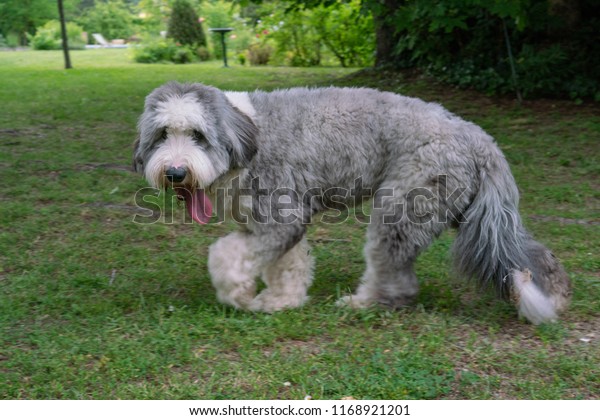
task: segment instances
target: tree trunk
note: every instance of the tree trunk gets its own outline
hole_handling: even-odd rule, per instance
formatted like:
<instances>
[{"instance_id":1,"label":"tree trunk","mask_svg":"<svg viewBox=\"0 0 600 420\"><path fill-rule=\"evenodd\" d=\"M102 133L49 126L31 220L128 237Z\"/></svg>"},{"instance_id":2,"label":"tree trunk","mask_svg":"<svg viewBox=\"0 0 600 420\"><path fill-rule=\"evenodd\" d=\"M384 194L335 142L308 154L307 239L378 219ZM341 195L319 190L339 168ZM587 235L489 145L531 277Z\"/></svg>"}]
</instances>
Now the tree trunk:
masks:
<instances>
[{"instance_id":1,"label":"tree trunk","mask_svg":"<svg viewBox=\"0 0 600 420\"><path fill-rule=\"evenodd\" d=\"M71 69L72 67L69 54L68 43L65 18L64 15L63 0L57 0L58 4L59 14L61 27L62 43L65 62L65 69Z\"/></svg>"},{"instance_id":2,"label":"tree trunk","mask_svg":"<svg viewBox=\"0 0 600 420\"><path fill-rule=\"evenodd\" d=\"M395 63L394 51L399 39L399 34L396 33L396 29L394 23L394 12L401 7L403 0L382 0L374 2L372 6L372 12L375 26L376 44L376 54L375 67L389 66L393 66Z\"/></svg>"}]
</instances>

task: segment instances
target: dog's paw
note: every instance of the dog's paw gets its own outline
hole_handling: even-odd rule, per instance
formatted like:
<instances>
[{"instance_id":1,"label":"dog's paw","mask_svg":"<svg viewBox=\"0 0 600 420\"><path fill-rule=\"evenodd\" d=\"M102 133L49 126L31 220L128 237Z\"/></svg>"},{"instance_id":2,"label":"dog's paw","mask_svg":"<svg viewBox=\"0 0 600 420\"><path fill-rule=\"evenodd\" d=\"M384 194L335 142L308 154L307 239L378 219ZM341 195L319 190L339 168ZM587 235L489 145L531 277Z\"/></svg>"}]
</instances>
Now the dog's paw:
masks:
<instances>
[{"instance_id":1,"label":"dog's paw","mask_svg":"<svg viewBox=\"0 0 600 420\"><path fill-rule=\"evenodd\" d=\"M276 295L272 293L267 289L262 292L251 301L248 307L249 310L253 311L271 313L287 309L295 308L301 306L308 300L308 296L299 296L297 297Z\"/></svg>"},{"instance_id":2,"label":"dog's paw","mask_svg":"<svg viewBox=\"0 0 600 420\"><path fill-rule=\"evenodd\" d=\"M369 298L365 298L364 296L356 295L348 295L350 296L345 296L337 300L336 305L339 307L346 307L356 309L362 309L367 308L373 306L376 302Z\"/></svg>"},{"instance_id":3,"label":"dog's paw","mask_svg":"<svg viewBox=\"0 0 600 420\"><path fill-rule=\"evenodd\" d=\"M252 302L255 297L255 289L254 285L248 285L248 287L239 287L232 289L226 290L220 289L222 290L217 289L217 300L222 303L232 306L239 309L249 309Z\"/></svg>"}]
</instances>

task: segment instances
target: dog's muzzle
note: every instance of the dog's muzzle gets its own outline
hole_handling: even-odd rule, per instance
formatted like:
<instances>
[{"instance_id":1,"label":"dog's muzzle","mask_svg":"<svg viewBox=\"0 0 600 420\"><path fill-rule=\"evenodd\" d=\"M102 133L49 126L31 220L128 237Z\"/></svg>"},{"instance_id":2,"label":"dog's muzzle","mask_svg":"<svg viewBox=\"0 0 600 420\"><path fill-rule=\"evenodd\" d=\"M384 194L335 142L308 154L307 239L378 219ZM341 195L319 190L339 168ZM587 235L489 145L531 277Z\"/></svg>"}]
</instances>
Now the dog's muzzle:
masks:
<instances>
[{"instance_id":1,"label":"dog's muzzle","mask_svg":"<svg viewBox=\"0 0 600 420\"><path fill-rule=\"evenodd\" d=\"M212 203L205 193L203 189L193 185L185 185L185 181L188 176L188 169L184 166L172 166L165 170L165 175L167 182L166 186L172 187L178 199L184 201L188 212L194 221L200 224L204 224L208 223L212 214Z\"/></svg>"},{"instance_id":2,"label":"dog's muzzle","mask_svg":"<svg viewBox=\"0 0 600 420\"><path fill-rule=\"evenodd\" d=\"M167 169L165 173L167 177L171 183L179 183L183 182L187 175L187 171L185 167L171 167Z\"/></svg>"}]
</instances>

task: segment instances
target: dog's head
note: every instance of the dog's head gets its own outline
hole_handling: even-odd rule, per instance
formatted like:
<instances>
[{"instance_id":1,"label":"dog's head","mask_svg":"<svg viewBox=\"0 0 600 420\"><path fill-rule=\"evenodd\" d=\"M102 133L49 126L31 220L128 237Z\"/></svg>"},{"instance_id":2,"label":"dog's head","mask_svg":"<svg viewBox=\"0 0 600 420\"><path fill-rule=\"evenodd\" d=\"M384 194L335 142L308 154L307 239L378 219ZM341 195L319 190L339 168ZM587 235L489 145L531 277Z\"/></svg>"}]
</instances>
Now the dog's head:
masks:
<instances>
[{"instance_id":1,"label":"dog's head","mask_svg":"<svg viewBox=\"0 0 600 420\"><path fill-rule=\"evenodd\" d=\"M199 223L205 223L210 216L212 205L204 193L204 189L208 187L218 178L231 170L246 167L257 151L256 138L259 130L249 117L231 104L223 92L215 88L198 84L183 84L171 82L156 89L146 97L144 111L138 122L138 137L134 143L133 164L136 171L142 173L153 187L160 188L172 187L185 201L192 217Z\"/></svg>"}]
</instances>

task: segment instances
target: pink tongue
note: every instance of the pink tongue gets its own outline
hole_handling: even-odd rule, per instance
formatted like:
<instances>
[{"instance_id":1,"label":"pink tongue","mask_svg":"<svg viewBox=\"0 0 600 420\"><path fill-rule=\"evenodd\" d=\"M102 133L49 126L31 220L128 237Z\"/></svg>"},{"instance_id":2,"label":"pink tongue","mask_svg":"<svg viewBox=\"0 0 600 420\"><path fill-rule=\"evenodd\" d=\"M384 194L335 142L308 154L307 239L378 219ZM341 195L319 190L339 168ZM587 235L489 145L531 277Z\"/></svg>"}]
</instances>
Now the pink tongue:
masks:
<instances>
[{"instance_id":1,"label":"pink tongue","mask_svg":"<svg viewBox=\"0 0 600 420\"><path fill-rule=\"evenodd\" d=\"M200 224L207 224L212 214L212 204L202 189L196 189L193 193L185 189L176 189L176 193L184 197L186 203L187 211L194 221Z\"/></svg>"}]
</instances>

